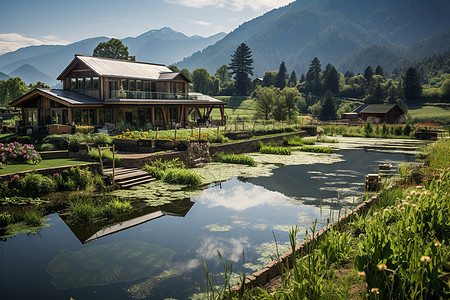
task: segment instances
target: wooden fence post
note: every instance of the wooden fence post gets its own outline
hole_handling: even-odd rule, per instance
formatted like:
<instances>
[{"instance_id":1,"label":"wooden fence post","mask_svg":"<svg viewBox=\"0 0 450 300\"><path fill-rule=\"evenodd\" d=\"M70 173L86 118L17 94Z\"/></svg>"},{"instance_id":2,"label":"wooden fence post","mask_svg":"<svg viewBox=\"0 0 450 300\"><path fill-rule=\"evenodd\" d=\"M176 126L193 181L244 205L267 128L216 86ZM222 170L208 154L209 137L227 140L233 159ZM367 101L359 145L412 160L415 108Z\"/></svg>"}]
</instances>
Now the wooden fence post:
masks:
<instances>
[{"instance_id":1,"label":"wooden fence post","mask_svg":"<svg viewBox=\"0 0 450 300\"><path fill-rule=\"evenodd\" d=\"M100 145L98 145L99 160L100 162L100 169L103 176L103 165L102 158L101 154Z\"/></svg>"},{"instance_id":2,"label":"wooden fence post","mask_svg":"<svg viewBox=\"0 0 450 300\"><path fill-rule=\"evenodd\" d=\"M115 146L113 143L112 152L112 157L113 161L112 162L112 174L114 180L115 174Z\"/></svg>"}]
</instances>

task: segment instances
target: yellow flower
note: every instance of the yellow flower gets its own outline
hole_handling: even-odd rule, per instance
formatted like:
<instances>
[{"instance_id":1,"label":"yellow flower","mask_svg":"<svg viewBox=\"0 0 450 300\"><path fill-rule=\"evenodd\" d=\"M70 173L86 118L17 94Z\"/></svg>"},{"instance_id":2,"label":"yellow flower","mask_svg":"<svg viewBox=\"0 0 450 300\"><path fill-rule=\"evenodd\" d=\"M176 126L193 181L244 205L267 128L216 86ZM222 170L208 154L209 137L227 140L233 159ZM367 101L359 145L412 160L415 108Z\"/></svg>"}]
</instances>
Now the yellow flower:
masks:
<instances>
[{"instance_id":1,"label":"yellow flower","mask_svg":"<svg viewBox=\"0 0 450 300\"><path fill-rule=\"evenodd\" d=\"M378 267L379 271L386 270L387 270L387 268L386 264L380 264L376 267Z\"/></svg>"},{"instance_id":2,"label":"yellow flower","mask_svg":"<svg viewBox=\"0 0 450 300\"><path fill-rule=\"evenodd\" d=\"M420 259L421 262L431 262L431 258L428 256L422 256Z\"/></svg>"},{"instance_id":3,"label":"yellow flower","mask_svg":"<svg viewBox=\"0 0 450 300\"><path fill-rule=\"evenodd\" d=\"M411 195L416 195L417 193L414 189L412 192L411 190Z\"/></svg>"},{"instance_id":4,"label":"yellow flower","mask_svg":"<svg viewBox=\"0 0 450 300\"><path fill-rule=\"evenodd\" d=\"M375 294L379 294L379 288L373 288L372 287L371 292Z\"/></svg>"},{"instance_id":5,"label":"yellow flower","mask_svg":"<svg viewBox=\"0 0 450 300\"><path fill-rule=\"evenodd\" d=\"M357 273L359 277L365 277L366 275L367 274L363 271L364 272L359 272Z\"/></svg>"},{"instance_id":6,"label":"yellow flower","mask_svg":"<svg viewBox=\"0 0 450 300\"><path fill-rule=\"evenodd\" d=\"M425 187L421 185L417 185L416 188L417 189L422 189Z\"/></svg>"},{"instance_id":7,"label":"yellow flower","mask_svg":"<svg viewBox=\"0 0 450 300\"><path fill-rule=\"evenodd\" d=\"M407 196L406 199L409 200L412 198L409 196Z\"/></svg>"},{"instance_id":8,"label":"yellow flower","mask_svg":"<svg viewBox=\"0 0 450 300\"><path fill-rule=\"evenodd\" d=\"M440 242L438 240L435 244L436 247L441 247L442 246Z\"/></svg>"}]
</instances>

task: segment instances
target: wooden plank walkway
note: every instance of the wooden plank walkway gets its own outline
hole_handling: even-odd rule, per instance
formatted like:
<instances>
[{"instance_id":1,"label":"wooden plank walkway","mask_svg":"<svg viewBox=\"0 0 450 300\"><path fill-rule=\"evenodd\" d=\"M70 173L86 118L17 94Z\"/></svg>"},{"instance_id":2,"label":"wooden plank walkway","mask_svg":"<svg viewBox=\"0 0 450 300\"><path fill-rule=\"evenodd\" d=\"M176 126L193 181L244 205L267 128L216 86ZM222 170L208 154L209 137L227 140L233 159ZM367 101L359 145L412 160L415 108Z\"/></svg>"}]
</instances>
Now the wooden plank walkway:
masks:
<instances>
[{"instance_id":1,"label":"wooden plank walkway","mask_svg":"<svg viewBox=\"0 0 450 300\"><path fill-rule=\"evenodd\" d=\"M148 173L137 168L133 168L117 167L114 171L114 179L113 177L114 182L118 184L122 188L129 188L133 186L150 182L156 180L155 178L151 177ZM102 171L104 175L112 175L112 168L106 168Z\"/></svg>"}]
</instances>

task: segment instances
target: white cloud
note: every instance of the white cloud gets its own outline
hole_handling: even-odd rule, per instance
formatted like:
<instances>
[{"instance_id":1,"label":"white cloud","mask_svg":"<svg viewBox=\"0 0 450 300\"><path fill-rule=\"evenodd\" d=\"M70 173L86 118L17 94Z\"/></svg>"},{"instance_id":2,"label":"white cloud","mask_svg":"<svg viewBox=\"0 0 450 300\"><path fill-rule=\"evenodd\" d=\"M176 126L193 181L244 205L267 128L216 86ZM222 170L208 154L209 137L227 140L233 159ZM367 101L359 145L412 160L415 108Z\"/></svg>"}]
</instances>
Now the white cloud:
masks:
<instances>
[{"instance_id":1,"label":"white cloud","mask_svg":"<svg viewBox=\"0 0 450 300\"><path fill-rule=\"evenodd\" d=\"M212 25L212 23L204 21L200 21L196 20L197 21L193 21L193 23L203 26L208 26Z\"/></svg>"},{"instance_id":2,"label":"white cloud","mask_svg":"<svg viewBox=\"0 0 450 300\"><path fill-rule=\"evenodd\" d=\"M242 256L243 251L251 247L247 237L233 238L228 239L217 237L209 237L205 237L200 246L197 250L197 255L202 257L203 259L210 260L219 258L217 250L219 251L225 260L237 263Z\"/></svg>"},{"instance_id":3,"label":"white cloud","mask_svg":"<svg viewBox=\"0 0 450 300\"><path fill-rule=\"evenodd\" d=\"M62 40L55 36L51 35L46 35L39 38L28 37L19 33L0 33L0 55L9 52L14 51L18 49L23 47L39 45L47 44L56 45L67 44L70 42Z\"/></svg>"},{"instance_id":4,"label":"white cloud","mask_svg":"<svg viewBox=\"0 0 450 300\"><path fill-rule=\"evenodd\" d=\"M277 8L288 4L294 0L212 0L165 0L165 1L173 4L177 4L190 7L203 8L208 6L212 7L229 9L235 11L241 11L247 8L260 12L269 9Z\"/></svg>"}]
</instances>

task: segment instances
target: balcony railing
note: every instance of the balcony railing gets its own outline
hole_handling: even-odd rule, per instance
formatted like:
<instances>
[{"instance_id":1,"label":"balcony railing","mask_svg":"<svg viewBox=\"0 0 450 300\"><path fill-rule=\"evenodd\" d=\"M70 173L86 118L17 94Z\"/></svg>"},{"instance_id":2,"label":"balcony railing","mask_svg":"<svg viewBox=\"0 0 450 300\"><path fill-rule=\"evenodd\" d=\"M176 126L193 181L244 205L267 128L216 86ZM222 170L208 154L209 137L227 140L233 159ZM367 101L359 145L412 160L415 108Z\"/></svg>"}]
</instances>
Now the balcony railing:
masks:
<instances>
[{"instance_id":1,"label":"balcony railing","mask_svg":"<svg viewBox=\"0 0 450 300\"><path fill-rule=\"evenodd\" d=\"M170 93L152 92L140 91L118 90L110 90L110 98L113 99L154 99L169 100L167 99L174 100L185 100L189 98L187 94L183 93Z\"/></svg>"}]
</instances>

